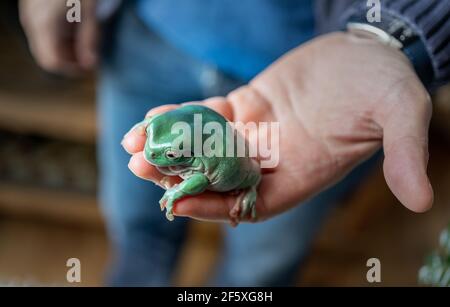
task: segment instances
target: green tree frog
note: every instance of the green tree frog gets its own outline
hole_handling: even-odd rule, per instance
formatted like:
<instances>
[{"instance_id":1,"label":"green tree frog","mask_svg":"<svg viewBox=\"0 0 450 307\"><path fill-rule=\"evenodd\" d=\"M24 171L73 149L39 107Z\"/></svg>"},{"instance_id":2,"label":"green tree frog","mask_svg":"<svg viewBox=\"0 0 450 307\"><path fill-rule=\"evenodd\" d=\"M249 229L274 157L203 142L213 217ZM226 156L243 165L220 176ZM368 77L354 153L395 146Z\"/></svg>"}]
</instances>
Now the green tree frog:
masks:
<instances>
[{"instance_id":1,"label":"green tree frog","mask_svg":"<svg viewBox=\"0 0 450 307\"><path fill-rule=\"evenodd\" d=\"M171 221L174 219L173 212L174 203L184 197L197 195L207 190L217 192L229 192L238 195L236 204L230 211L230 220L233 225L237 225L244 217L256 218L256 210L257 188L261 179L261 167L255 158L249 156L248 144L241 134L231 127L229 123L223 116L209 108L198 105L187 105L146 119L139 125L144 125L146 136L146 141L144 149L144 157L146 161L156 167L158 171L168 176L179 176L184 180L180 183L167 189L160 202L161 210L166 209L166 218ZM245 150L240 150L238 144L245 144ZM196 150L200 146L200 155ZM206 129L210 133L203 133ZM206 148L207 143L212 146Z\"/></svg>"}]
</instances>

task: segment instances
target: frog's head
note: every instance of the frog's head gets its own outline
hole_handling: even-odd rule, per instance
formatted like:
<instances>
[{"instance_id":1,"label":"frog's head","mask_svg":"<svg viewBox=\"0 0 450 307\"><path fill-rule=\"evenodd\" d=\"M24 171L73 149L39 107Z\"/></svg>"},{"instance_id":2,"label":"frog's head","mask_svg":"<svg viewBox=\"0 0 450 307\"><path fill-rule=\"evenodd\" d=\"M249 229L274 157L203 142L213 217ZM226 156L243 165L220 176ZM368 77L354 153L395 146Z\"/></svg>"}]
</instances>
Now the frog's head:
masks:
<instances>
[{"instance_id":1,"label":"frog's head","mask_svg":"<svg viewBox=\"0 0 450 307\"><path fill-rule=\"evenodd\" d=\"M174 124L186 120L175 110L152 117L146 127L146 131L147 139L144 150L144 157L146 161L155 166L162 167L189 165L192 163L193 158L190 150L186 151L182 151L174 142L181 135L176 133L172 133L172 128Z\"/></svg>"}]
</instances>

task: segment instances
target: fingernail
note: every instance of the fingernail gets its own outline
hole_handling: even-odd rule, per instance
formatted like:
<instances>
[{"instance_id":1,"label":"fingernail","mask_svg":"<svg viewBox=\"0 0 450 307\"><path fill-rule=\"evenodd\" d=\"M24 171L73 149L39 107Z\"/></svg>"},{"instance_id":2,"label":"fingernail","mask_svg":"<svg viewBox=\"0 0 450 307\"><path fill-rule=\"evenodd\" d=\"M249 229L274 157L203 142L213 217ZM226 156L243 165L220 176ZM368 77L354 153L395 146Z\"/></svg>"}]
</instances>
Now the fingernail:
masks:
<instances>
[{"instance_id":1,"label":"fingernail","mask_svg":"<svg viewBox=\"0 0 450 307\"><path fill-rule=\"evenodd\" d=\"M135 125L124 135L124 138L126 138L134 131L135 131L139 134L137 135L146 135L146 130L142 123L139 123Z\"/></svg>"},{"instance_id":2,"label":"fingernail","mask_svg":"<svg viewBox=\"0 0 450 307\"><path fill-rule=\"evenodd\" d=\"M146 135L146 130L144 126L142 125L141 125L136 128L136 132L139 134L137 135L144 136Z\"/></svg>"},{"instance_id":3,"label":"fingernail","mask_svg":"<svg viewBox=\"0 0 450 307\"><path fill-rule=\"evenodd\" d=\"M123 139L122 140L120 144L125 151L129 154L131 155L133 153L129 151L125 145L125 138Z\"/></svg>"}]
</instances>

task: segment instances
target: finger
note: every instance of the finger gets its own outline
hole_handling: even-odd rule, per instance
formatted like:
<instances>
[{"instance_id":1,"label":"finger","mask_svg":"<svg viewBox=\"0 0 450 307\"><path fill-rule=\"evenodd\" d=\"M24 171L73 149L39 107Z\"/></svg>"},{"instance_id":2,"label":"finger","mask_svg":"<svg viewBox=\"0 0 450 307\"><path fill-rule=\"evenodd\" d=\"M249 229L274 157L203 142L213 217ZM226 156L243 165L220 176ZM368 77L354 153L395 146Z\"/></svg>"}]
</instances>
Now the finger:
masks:
<instances>
[{"instance_id":1,"label":"finger","mask_svg":"<svg viewBox=\"0 0 450 307\"><path fill-rule=\"evenodd\" d=\"M121 144L126 151L130 154L134 154L143 151L147 137L146 136L145 128L142 124L138 124L132 128L128 133L126 133L121 143Z\"/></svg>"},{"instance_id":2,"label":"finger","mask_svg":"<svg viewBox=\"0 0 450 307\"><path fill-rule=\"evenodd\" d=\"M415 212L423 212L431 208L433 200L433 191L427 175L428 151L428 131L431 114L431 105L429 97L425 91L421 89L420 84L412 84L399 97L395 97L395 107L390 111L390 115L386 117L386 121L382 125L384 131L383 142L385 157L383 168L386 181L390 189L403 205Z\"/></svg>"},{"instance_id":3,"label":"finger","mask_svg":"<svg viewBox=\"0 0 450 307\"><path fill-rule=\"evenodd\" d=\"M152 109L147 113L145 117L147 118L173 110L180 107L182 105L172 104L166 104L168 105L163 105L156 107Z\"/></svg>"},{"instance_id":4,"label":"finger","mask_svg":"<svg viewBox=\"0 0 450 307\"><path fill-rule=\"evenodd\" d=\"M138 123L127 132L124 137L121 143L124 148L128 153L133 154L138 152L143 151L145 144L146 140L146 136L145 127L139 123ZM157 114L163 113L176 108L180 106L177 105L164 105L153 109L148 112L146 116L147 118L153 116Z\"/></svg>"},{"instance_id":5,"label":"finger","mask_svg":"<svg viewBox=\"0 0 450 307\"><path fill-rule=\"evenodd\" d=\"M189 105L204 105L212 109L221 114L228 119L232 120L233 116L233 112L231 106L224 97L213 97L202 101L197 101L187 102L180 105L175 104L167 105L163 105L152 109L147 113L146 117L150 117L159 114L173 110L182 106Z\"/></svg>"},{"instance_id":6,"label":"finger","mask_svg":"<svg viewBox=\"0 0 450 307\"><path fill-rule=\"evenodd\" d=\"M199 195L188 197L186 197L175 203L174 208L174 215L178 216L187 217L202 221L223 222L231 222L230 212L238 203L241 199L239 196L228 194L207 191ZM251 221L250 216L244 218L239 222L255 222L262 221L270 217L267 211L262 198L258 197L256 204L256 219Z\"/></svg>"},{"instance_id":7,"label":"finger","mask_svg":"<svg viewBox=\"0 0 450 307\"><path fill-rule=\"evenodd\" d=\"M189 102L182 104L185 105L203 105L212 109L231 121L233 120L233 111L231 106L228 102L226 98L222 97L212 97L200 102Z\"/></svg>"},{"instance_id":8,"label":"finger","mask_svg":"<svg viewBox=\"0 0 450 307\"><path fill-rule=\"evenodd\" d=\"M204 221L225 222L230 220L229 213L236 200L236 196L232 196L222 193L207 192L191 197L187 197L175 203L174 208L174 215L191 218Z\"/></svg>"},{"instance_id":9,"label":"finger","mask_svg":"<svg viewBox=\"0 0 450 307\"><path fill-rule=\"evenodd\" d=\"M43 35L37 35L30 40L30 49L39 66L46 71L53 73L71 76L75 76L79 74L81 70L79 65L76 62L73 53L71 43L65 41L57 35L50 32Z\"/></svg>"},{"instance_id":10,"label":"finger","mask_svg":"<svg viewBox=\"0 0 450 307\"><path fill-rule=\"evenodd\" d=\"M227 97L227 101L229 101L230 108L239 111L234 114L233 120L237 122L259 122L264 121L268 122L274 120L272 106L260 93L255 86L247 85L239 88L230 93Z\"/></svg>"},{"instance_id":11,"label":"finger","mask_svg":"<svg viewBox=\"0 0 450 307\"><path fill-rule=\"evenodd\" d=\"M80 65L83 69L88 70L93 68L97 65L98 59L98 44L99 30L95 14L95 1L91 0L82 2L82 20L77 28L76 39L76 54L77 60Z\"/></svg>"},{"instance_id":12,"label":"finger","mask_svg":"<svg viewBox=\"0 0 450 307\"><path fill-rule=\"evenodd\" d=\"M73 26L65 21L64 8L61 3L50 3L48 11L42 10L42 4L38 1L20 1L20 19L29 42L30 50L39 66L45 70L54 73L70 75L79 75L80 69L75 60L73 45Z\"/></svg>"},{"instance_id":13,"label":"finger","mask_svg":"<svg viewBox=\"0 0 450 307\"><path fill-rule=\"evenodd\" d=\"M144 158L142 152L133 155L130 160L128 165L129 169L133 172L133 174L142 179L151 181L157 184L166 189L172 187L172 186L181 182L181 178L174 176L168 176L161 173L152 165L147 162Z\"/></svg>"}]
</instances>

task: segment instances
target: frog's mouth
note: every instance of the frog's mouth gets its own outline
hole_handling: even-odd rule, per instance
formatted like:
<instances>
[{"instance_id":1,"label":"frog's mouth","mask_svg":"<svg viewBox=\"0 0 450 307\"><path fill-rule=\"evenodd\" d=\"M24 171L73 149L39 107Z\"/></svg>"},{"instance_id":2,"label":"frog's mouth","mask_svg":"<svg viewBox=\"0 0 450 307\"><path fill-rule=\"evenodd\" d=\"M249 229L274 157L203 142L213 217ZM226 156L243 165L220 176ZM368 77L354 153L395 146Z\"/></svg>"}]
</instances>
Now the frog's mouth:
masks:
<instances>
[{"instance_id":1,"label":"frog's mouth","mask_svg":"<svg viewBox=\"0 0 450 307\"><path fill-rule=\"evenodd\" d=\"M176 165L178 166L155 166L158 171L163 174L169 176L175 176L180 175L185 169L186 171L186 167L181 165Z\"/></svg>"},{"instance_id":2,"label":"frog's mouth","mask_svg":"<svg viewBox=\"0 0 450 307\"><path fill-rule=\"evenodd\" d=\"M144 154L144 160L156 168L160 173L165 174L163 175L174 176L179 175L182 171L186 169L186 165L184 164L179 164L163 166L158 164L153 161L147 159Z\"/></svg>"},{"instance_id":3,"label":"frog's mouth","mask_svg":"<svg viewBox=\"0 0 450 307\"><path fill-rule=\"evenodd\" d=\"M203 173L205 172L205 168L204 164L200 162L196 167L191 164L174 165L170 166L162 166L154 165L157 170L162 174L166 175L167 176L181 176L181 177L187 173L192 172L199 172Z\"/></svg>"}]
</instances>

